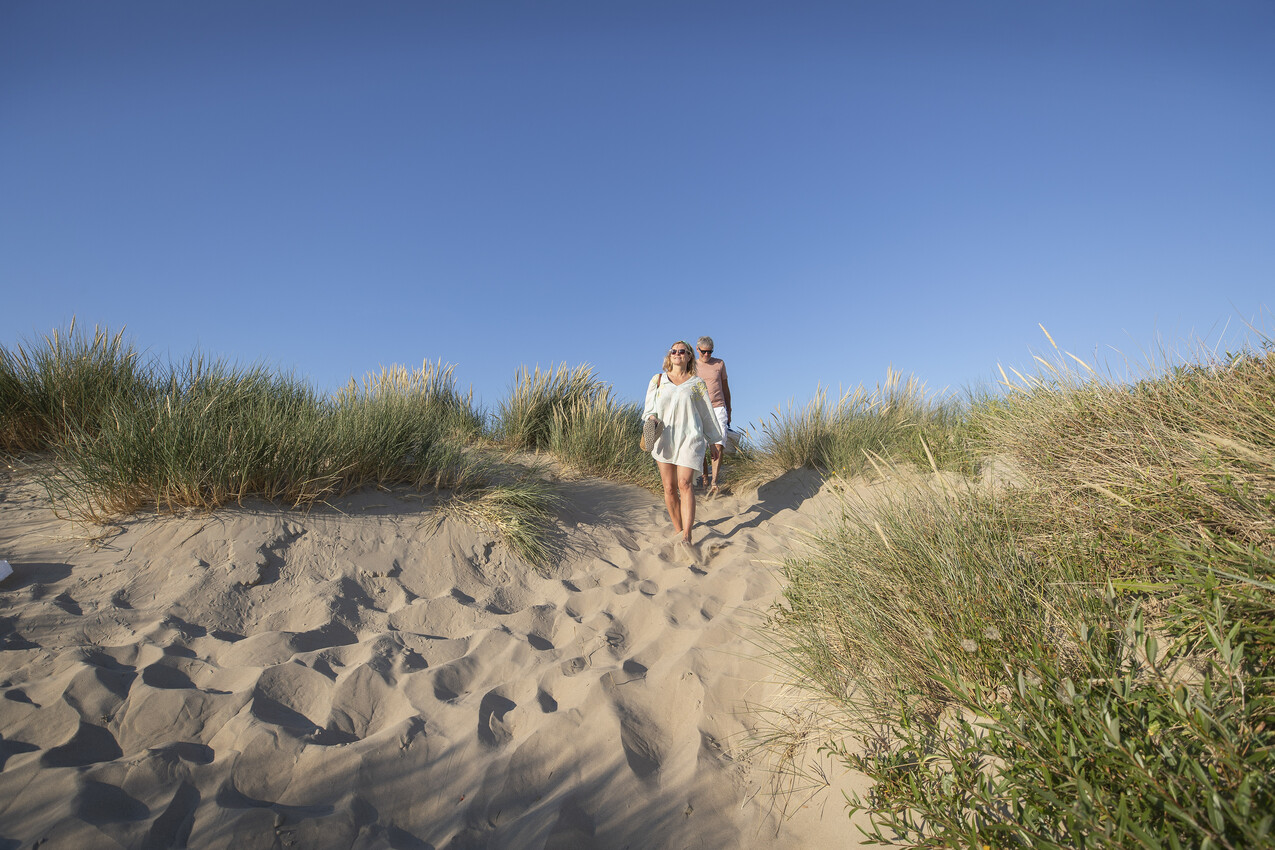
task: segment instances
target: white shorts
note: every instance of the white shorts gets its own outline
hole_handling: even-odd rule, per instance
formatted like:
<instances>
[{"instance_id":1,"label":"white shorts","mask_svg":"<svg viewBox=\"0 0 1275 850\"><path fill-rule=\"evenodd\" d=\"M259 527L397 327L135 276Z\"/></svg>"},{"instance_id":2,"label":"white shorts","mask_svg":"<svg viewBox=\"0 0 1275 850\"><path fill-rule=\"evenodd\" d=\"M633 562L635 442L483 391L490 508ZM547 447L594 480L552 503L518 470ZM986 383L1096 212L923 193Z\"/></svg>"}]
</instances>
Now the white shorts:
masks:
<instances>
[{"instance_id":1,"label":"white shorts","mask_svg":"<svg viewBox=\"0 0 1275 850\"><path fill-rule=\"evenodd\" d=\"M723 437L727 434L728 426L728 410L724 407L714 407L713 410L718 420ZM716 445L724 445L724 440L716 442Z\"/></svg>"}]
</instances>

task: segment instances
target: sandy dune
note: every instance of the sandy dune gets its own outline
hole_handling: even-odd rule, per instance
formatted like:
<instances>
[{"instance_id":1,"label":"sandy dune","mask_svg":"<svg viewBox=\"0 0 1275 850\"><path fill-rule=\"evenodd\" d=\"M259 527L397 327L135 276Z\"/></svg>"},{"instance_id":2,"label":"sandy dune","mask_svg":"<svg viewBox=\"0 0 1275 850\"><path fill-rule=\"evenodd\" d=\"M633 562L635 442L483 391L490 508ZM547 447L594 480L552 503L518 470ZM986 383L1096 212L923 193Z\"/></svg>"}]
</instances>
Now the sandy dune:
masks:
<instances>
[{"instance_id":1,"label":"sandy dune","mask_svg":"<svg viewBox=\"0 0 1275 850\"><path fill-rule=\"evenodd\" d=\"M748 732L759 720L749 709L780 698L755 647L757 624L779 589L772 567L831 498L816 478L792 472L753 495L701 502L696 552L675 541L660 501L637 488L589 479L561 482L567 505L559 523L564 556L547 577L527 569L490 536L429 511L409 493L366 493L305 514L259 504L189 517L136 517L97 542L85 541L98 530L58 520L30 477L0 480L0 552L16 569L0 590L0 848L479 848L766 848L853 846L854 831L835 792L780 814L767 769L748 747Z\"/></svg>"}]
</instances>

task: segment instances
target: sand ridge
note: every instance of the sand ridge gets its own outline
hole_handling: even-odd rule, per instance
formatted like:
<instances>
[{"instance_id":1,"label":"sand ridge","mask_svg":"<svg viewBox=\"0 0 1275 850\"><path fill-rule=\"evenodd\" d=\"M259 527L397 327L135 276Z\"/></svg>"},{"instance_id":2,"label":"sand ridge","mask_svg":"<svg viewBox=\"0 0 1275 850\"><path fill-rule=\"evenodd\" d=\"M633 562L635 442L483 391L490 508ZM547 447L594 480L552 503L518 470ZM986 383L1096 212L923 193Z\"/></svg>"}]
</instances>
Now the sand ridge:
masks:
<instances>
[{"instance_id":1,"label":"sand ridge","mask_svg":"<svg viewBox=\"0 0 1275 850\"><path fill-rule=\"evenodd\" d=\"M0 481L0 552L16 569L0 590L0 844L13 847L370 848L704 848L850 846L856 835L835 794L786 821L768 792L771 776L747 756L752 705L764 705L779 693L754 643L757 623L780 589L772 568L833 497L813 474L792 472L753 495L700 501L694 548L677 541L659 499L635 487L590 479L561 481L560 562L543 575L518 562L493 536L430 511L412 493L365 492L304 514L258 503L197 516L134 516L96 545L85 545L86 528L59 521L30 477Z\"/></svg>"}]
</instances>

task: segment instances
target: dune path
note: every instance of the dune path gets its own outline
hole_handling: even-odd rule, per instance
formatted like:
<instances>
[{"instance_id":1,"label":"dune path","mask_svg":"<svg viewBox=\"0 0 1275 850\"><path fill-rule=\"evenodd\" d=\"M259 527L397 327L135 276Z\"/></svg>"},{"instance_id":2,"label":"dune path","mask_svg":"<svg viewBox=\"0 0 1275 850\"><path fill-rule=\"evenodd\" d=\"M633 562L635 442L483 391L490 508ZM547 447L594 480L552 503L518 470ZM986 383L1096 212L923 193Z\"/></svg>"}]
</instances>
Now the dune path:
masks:
<instances>
[{"instance_id":1,"label":"dune path","mask_svg":"<svg viewBox=\"0 0 1275 850\"><path fill-rule=\"evenodd\" d=\"M588 478L561 481L560 561L544 574L529 570L489 534L433 512L409 492L365 492L304 513L259 503L192 516L131 516L109 531L58 519L30 475L0 478L0 555L15 567L0 592L0 848L779 848L855 846L857 836L837 792L785 803L770 794L773 776L748 745L756 707L772 704L780 692L756 646L757 628L780 588L773 567L832 496L816 476L794 472L752 494L700 501L695 548L677 542L658 498L637 488Z\"/></svg>"}]
</instances>

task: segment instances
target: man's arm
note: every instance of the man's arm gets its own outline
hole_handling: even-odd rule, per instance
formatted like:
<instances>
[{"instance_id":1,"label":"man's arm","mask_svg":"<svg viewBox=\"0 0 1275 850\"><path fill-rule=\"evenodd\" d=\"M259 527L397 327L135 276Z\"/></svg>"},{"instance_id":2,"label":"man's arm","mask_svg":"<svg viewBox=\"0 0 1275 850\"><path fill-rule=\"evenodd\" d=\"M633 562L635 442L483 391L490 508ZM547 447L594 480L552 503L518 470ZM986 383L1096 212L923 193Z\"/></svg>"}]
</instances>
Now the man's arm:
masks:
<instances>
[{"instance_id":1,"label":"man's arm","mask_svg":"<svg viewBox=\"0 0 1275 850\"><path fill-rule=\"evenodd\" d=\"M725 364L723 362L721 373L721 381L722 391L726 407L728 420L727 424L730 425L731 419L731 396L727 376Z\"/></svg>"}]
</instances>

